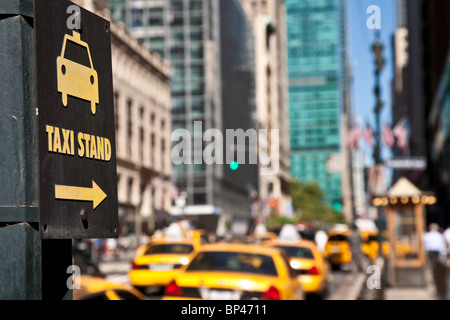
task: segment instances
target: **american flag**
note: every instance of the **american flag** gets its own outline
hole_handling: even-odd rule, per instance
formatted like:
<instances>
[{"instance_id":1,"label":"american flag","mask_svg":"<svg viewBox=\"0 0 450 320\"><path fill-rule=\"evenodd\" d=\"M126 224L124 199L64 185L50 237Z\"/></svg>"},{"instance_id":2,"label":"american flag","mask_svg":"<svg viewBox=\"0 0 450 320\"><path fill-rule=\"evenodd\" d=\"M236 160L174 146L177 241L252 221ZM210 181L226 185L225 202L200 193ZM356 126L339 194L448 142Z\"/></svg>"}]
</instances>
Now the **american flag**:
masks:
<instances>
[{"instance_id":1,"label":"american flag","mask_svg":"<svg viewBox=\"0 0 450 320\"><path fill-rule=\"evenodd\" d=\"M158 177L154 179L152 183L155 188L155 190L160 191L160 190L164 191L164 180Z\"/></svg>"},{"instance_id":2,"label":"american flag","mask_svg":"<svg viewBox=\"0 0 450 320\"><path fill-rule=\"evenodd\" d=\"M351 128L348 134L347 143L347 147L350 148L354 149L358 149L358 145L359 139L363 136L364 132L363 130L356 126L352 128Z\"/></svg>"},{"instance_id":3,"label":"american flag","mask_svg":"<svg viewBox=\"0 0 450 320\"><path fill-rule=\"evenodd\" d=\"M371 127L367 124L365 129L363 133L363 136L366 142L369 146L373 146L374 144L374 138L373 133Z\"/></svg>"},{"instance_id":4,"label":"american flag","mask_svg":"<svg viewBox=\"0 0 450 320\"><path fill-rule=\"evenodd\" d=\"M175 184L171 184L169 189L170 195L172 200L176 200L177 199L179 195L179 191Z\"/></svg>"},{"instance_id":5,"label":"american flag","mask_svg":"<svg viewBox=\"0 0 450 320\"><path fill-rule=\"evenodd\" d=\"M382 132L382 140L385 144L387 146L390 148L394 145L395 141L394 135L389 125L385 125Z\"/></svg>"},{"instance_id":6,"label":"american flag","mask_svg":"<svg viewBox=\"0 0 450 320\"><path fill-rule=\"evenodd\" d=\"M408 134L407 130L404 125L406 121L402 121L394 127L393 132L394 135L397 140L397 147L401 150L405 150L408 146Z\"/></svg>"}]
</instances>

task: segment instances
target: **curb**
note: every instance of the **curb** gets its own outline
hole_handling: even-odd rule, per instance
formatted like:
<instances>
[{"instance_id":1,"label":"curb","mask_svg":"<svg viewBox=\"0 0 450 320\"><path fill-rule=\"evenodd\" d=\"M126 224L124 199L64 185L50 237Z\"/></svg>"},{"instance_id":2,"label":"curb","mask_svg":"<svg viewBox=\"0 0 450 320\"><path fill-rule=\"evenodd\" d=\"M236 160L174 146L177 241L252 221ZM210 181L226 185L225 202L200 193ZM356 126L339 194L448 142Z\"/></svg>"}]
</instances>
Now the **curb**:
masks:
<instances>
[{"instance_id":1,"label":"curb","mask_svg":"<svg viewBox=\"0 0 450 320\"><path fill-rule=\"evenodd\" d=\"M348 297L348 300L358 300L364 288L364 285L366 281L367 275L365 274L360 274L355 281L355 284L352 289Z\"/></svg>"}]
</instances>

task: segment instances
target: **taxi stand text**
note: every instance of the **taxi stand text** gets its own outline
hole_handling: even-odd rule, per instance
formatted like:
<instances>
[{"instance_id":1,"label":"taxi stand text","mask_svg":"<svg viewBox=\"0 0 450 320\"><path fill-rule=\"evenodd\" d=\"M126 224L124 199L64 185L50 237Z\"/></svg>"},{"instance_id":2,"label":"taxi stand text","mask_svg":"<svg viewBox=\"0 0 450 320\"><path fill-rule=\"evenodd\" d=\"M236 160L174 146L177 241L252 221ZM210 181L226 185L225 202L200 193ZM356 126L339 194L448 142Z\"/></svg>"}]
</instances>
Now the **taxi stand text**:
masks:
<instances>
[{"instance_id":1,"label":"taxi stand text","mask_svg":"<svg viewBox=\"0 0 450 320\"><path fill-rule=\"evenodd\" d=\"M110 140L106 138L85 133L80 132L76 135L78 144L77 147L77 153L80 158L86 157L87 158L105 161L111 161L111 145ZM54 126L46 125L46 130L48 137L48 151L61 154L65 154L75 156L75 134L73 130L61 128Z\"/></svg>"}]
</instances>

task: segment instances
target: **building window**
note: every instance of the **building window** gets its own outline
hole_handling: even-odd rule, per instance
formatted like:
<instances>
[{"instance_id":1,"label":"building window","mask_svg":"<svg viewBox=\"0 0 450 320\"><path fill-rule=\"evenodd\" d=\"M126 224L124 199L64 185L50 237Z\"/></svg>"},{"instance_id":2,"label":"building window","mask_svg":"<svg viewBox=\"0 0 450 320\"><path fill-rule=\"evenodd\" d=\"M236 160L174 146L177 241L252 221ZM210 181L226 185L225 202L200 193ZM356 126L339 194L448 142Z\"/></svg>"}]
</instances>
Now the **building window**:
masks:
<instances>
[{"instance_id":1,"label":"building window","mask_svg":"<svg viewBox=\"0 0 450 320\"><path fill-rule=\"evenodd\" d=\"M135 8L131 10L131 14L132 26L133 28L138 27L142 27L144 26L143 19L143 9L135 9Z\"/></svg>"},{"instance_id":2,"label":"building window","mask_svg":"<svg viewBox=\"0 0 450 320\"><path fill-rule=\"evenodd\" d=\"M133 180L134 179L130 177L129 179L128 177L127 192L127 201L128 203L132 203Z\"/></svg>"},{"instance_id":3,"label":"building window","mask_svg":"<svg viewBox=\"0 0 450 320\"><path fill-rule=\"evenodd\" d=\"M149 12L148 25L154 27L159 26L163 26L163 17L164 17L162 7L161 9L157 8L159 9L154 9L150 11Z\"/></svg>"},{"instance_id":4,"label":"building window","mask_svg":"<svg viewBox=\"0 0 450 320\"><path fill-rule=\"evenodd\" d=\"M133 100L129 99L127 101L127 124L128 146L128 153L131 158L132 146L132 101Z\"/></svg>"},{"instance_id":5,"label":"building window","mask_svg":"<svg viewBox=\"0 0 450 320\"><path fill-rule=\"evenodd\" d=\"M190 10L201 10L202 8L202 1L191 1L189 6Z\"/></svg>"},{"instance_id":6,"label":"building window","mask_svg":"<svg viewBox=\"0 0 450 320\"><path fill-rule=\"evenodd\" d=\"M151 164L154 165L154 160L155 162L154 158L156 157L154 157L155 153L155 135L153 132L151 135Z\"/></svg>"},{"instance_id":7,"label":"building window","mask_svg":"<svg viewBox=\"0 0 450 320\"><path fill-rule=\"evenodd\" d=\"M204 56L203 51L203 46L199 44L191 44L190 52L191 54L191 58L194 59L203 59Z\"/></svg>"},{"instance_id":8,"label":"building window","mask_svg":"<svg viewBox=\"0 0 450 320\"><path fill-rule=\"evenodd\" d=\"M204 193L194 193L194 195L193 199L194 205L201 204L206 204L206 194Z\"/></svg>"},{"instance_id":9,"label":"building window","mask_svg":"<svg viewBox=\"0 0 450 320\"><path fill-rule=\"evenodd\" d=\"M155 118L155 114L153 113L151 113L150 120L150 124L153 125L154 125Z\"/></svg>"},{"instance_id":10,"label":"building window","mask_svg":"<svg viewBox=\"0 0 450 320\"><path fill-rule=\"evenodd\" d=\"M183 26L183 16L174 16L171 21L171 26Z\"/></svg>"},{"instance_id":11,"label":"building window","mask_svg":"<svg viewBox=\"0 0 450 320\"><path fill-rule=\"evenodd\" d=\"M141 126L140 131L140 161L143 162L144 158L144 130Z\"/></svg>"},{"instance_id":12,"label":"building window","mask_svg":"<svg viewBox=\"0 0 450 320\"><path fill-rule=\"evenodd\" d=\"M190 25L193 26L201 26L202 24L202 17L200 16L191 16L190 19Z\"/></svg>"}]
</instances>

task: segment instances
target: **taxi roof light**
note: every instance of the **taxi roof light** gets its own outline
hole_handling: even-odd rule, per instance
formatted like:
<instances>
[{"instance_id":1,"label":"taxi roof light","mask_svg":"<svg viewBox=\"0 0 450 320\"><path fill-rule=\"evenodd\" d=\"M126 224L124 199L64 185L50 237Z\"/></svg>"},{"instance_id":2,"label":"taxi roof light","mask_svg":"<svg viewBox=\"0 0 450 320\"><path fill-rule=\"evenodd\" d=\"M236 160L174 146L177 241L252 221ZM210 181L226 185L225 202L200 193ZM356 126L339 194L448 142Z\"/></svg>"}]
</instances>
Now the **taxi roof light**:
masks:
<instances>
[{"instance_id":1,"label":"taxi roof light","mask_svg":"<svg viewBox=\"0 0 450 320\"><path fill-rule=\"evenodd\" d=\"M277 289L273 286L271 286L267 291L263 293L261 298L264 300L280 300L280 295L278 289Z\"/></svg>"}]
</instances>

